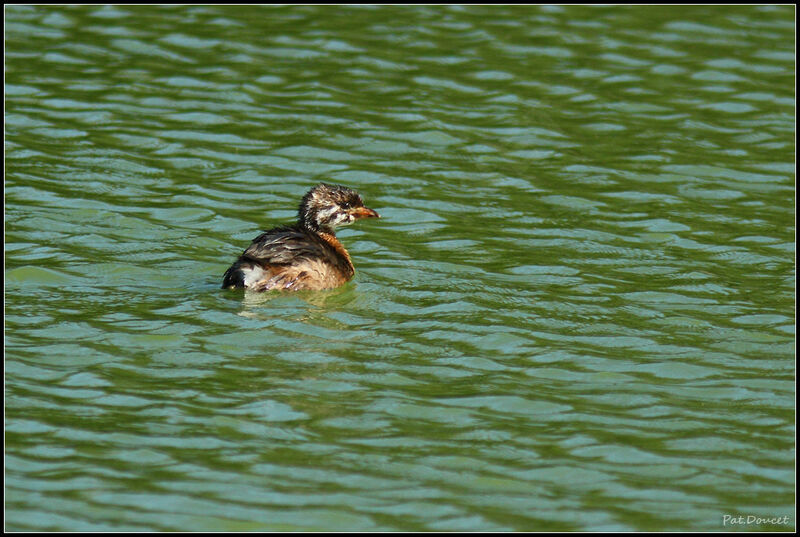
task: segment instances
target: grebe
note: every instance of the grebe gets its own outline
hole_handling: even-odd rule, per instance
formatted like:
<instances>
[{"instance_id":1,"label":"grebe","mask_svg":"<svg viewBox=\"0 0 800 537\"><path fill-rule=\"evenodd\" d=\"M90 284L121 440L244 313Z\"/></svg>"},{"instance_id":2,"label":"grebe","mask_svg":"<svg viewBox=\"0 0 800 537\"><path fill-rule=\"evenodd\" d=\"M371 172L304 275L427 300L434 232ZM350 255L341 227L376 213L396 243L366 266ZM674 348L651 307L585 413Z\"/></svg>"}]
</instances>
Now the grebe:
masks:
<instances>
[{"instance_id":1,"label":"grebe","mask_svg":"<svg viewBox=\"0 0 800 537\"><path fill-rule=\"evenodd\" d=\"M317 290L330 289L341 286L353 277L355 270L349 255L334 233L338 226L347 225L361 218L380 217L377 212L364 206L361 196L353 190L343 186L321 183L307 192L300 203L297 223L290 226L279 226L260 234L224 274L222 288L243 288L256 291L265 291L273 289L290 290Z\"/></svg>"}]
</instances>

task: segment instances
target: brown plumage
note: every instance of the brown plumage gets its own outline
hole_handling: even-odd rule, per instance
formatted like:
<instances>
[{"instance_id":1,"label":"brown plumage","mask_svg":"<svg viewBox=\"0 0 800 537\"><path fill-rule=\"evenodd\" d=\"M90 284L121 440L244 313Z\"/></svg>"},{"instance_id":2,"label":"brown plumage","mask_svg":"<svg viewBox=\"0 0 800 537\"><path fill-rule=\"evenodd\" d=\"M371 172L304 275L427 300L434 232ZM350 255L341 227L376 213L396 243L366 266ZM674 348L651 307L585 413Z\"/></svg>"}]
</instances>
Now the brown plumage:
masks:
<instances>
[{"instance_id":1,"label":"brown plumage","mask_svg":"<svg viewBox=\"0 0 800 537\"><path fill-rule=\"evenodd\" d=\"M273 289L290 290L318 290L335 288L344 284L352 278L355 271L348 253L336 237L334 231L339 226L349 224L360 218L379 217L378 213L364 206L363 201L358 193L344 186L323 184L311 189L303 198L298 211L298 222L292 225L276 227L258 236L223 276L222 288L244 288L257 291L265 291Z\"/></svg>"}]
</instances>

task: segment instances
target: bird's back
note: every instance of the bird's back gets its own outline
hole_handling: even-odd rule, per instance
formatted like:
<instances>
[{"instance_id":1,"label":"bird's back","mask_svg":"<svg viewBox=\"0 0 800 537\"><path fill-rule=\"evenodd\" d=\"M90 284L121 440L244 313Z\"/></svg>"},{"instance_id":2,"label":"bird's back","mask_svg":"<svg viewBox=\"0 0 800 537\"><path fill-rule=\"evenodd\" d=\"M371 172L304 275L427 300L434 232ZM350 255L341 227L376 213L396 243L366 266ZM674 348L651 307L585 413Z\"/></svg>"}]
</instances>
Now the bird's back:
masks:
<instances>
[{"instance_id":1,"label":"bird's back","mask_svg":"<svg viewBox=\"0 0 800 537\"><path fill-rule=\"evenodd\" d=\"M354 270L348 254L333 235L312 232L296 225L278 227L263 233L257 237L223 276L222 288L245 288L257 291L264 291L272 289L299 290L305 289L318 290L338 287L353 277Z\"/></svg>"}]
</instances>

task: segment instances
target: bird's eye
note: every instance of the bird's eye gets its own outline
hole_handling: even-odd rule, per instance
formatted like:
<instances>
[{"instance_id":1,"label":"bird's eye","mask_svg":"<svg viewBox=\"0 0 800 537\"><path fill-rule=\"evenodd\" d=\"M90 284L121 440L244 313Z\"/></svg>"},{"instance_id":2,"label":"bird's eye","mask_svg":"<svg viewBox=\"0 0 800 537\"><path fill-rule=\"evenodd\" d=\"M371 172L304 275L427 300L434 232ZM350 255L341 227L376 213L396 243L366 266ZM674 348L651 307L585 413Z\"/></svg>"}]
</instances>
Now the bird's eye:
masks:
<instances>
[{"instance_id":1,"label":"bird's eye","mask_svg":"<svg viewBox=\"0 0 800 537\"><path fill-rule=\"evenodd\" d=\"M351 204L348 202L344 202L340 204L343 209L347 209L351 208Z\"/></svg>"}]
</instances>

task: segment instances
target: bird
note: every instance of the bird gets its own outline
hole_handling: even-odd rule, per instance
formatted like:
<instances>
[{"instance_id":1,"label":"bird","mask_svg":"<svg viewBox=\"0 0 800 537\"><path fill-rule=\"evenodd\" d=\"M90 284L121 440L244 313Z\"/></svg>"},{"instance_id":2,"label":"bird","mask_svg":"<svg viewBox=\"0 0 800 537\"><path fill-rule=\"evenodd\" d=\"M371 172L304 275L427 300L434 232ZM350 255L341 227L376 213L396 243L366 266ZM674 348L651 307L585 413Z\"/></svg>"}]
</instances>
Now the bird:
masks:
<instances>
[{"instance_id":1,"label":"bird","mask_svg":"<svg viewBox=\"0 0 800 537\"><path fill-rule=\"evenodd\" d=\"M253 291L281 290L285 291L322 290L337 288L353 278L355 270L349 254L335 235L336 228L364 218L381 218L376 211L365 206L362 198L356 191L341 185L320 183L305 194L299 206L297 222L291 225L275 227L258 235L223 275L222 289L242 288Z\"/></svg>"}]
</instances>

